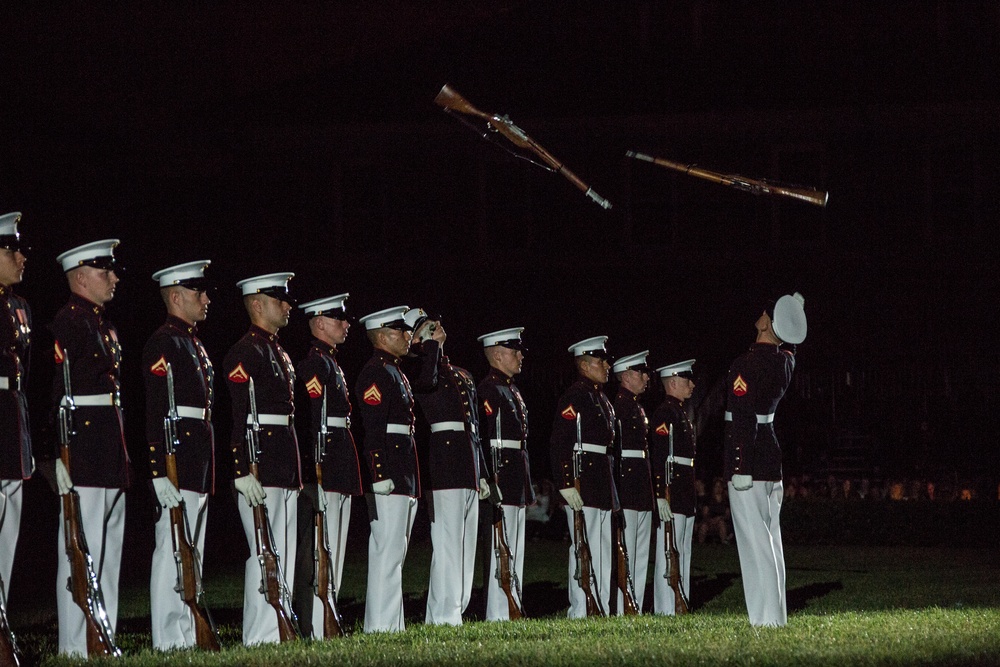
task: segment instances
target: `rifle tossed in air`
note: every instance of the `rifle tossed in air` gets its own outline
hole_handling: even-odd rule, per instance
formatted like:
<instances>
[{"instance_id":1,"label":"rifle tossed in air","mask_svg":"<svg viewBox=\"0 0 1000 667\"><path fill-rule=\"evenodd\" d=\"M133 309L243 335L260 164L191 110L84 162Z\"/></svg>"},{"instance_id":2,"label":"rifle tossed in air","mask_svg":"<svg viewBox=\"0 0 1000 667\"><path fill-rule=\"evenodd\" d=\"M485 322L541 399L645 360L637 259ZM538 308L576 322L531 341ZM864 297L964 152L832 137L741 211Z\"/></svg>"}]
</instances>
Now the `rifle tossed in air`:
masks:
<instances>
[{"instance_id":1,"label":"rifle tossed in air","mask_svg":"<svg viewBox=\"0 0 1000 667\"><path fill-rule=\"evenodd\" d=\"M657 158L634 151L626 151L626 157L649 162L690 175L756 195L771 195L788 197L823 207L827 204L829 193L811 188L782 185L762 179L755 179L735 174L727 175L700 168L693 164L685 164L661 158Z\"/></svg>"},{"instance_id":2,"label":"rifle tossed in air","mask_svg":"<svg viewBox=\"0 0 1000 667\"><path fill-rule=\"evenodd\" d=\"M544 164L528 159L533 163L553 172L561 174L589 198L605 209L611 209L611 203L599 195L542 146L511 121L507 115L501 116L480 111L446 83L433 100L447 112L455 112L480 118L487 122L487 130L483 132L476 128L473 128L487 140L491 131L502 135L517 147L529 150L545 163Z\"/></svg>"}]
</instances>

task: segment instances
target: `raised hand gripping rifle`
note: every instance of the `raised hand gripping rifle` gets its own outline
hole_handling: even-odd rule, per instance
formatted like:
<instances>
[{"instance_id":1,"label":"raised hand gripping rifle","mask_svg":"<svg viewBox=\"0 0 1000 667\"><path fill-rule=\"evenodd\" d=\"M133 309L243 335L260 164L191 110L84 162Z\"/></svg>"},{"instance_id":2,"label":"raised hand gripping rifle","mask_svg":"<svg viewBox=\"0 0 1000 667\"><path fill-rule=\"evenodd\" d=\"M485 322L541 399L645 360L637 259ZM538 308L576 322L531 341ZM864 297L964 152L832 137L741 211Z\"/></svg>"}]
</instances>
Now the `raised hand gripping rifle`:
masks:
<instances>
[{"instance_id":1,"label":"raised hand gripping rifle","mask_svg":"<svg viewBox=\"0 0 1000 667\"><path fill-rule=\"evenodd\" d=\"M219 635L210 612L205 604L202 585L200 556L193 541L183 498L178 505L169 510L173 551L177 573L175 590L189 609L194 619L196 643L199 648L209 651L221 650ZM179 417L175 401L174 382L171 363L166 364L168 411L164 419L165 464L168 480L179 490L176 454L176 448L180 443L178 432Z\"/></svg>"},{"instance_id":2,"label":"raised hand gripping rifle","mask_svg":"<svg viewBox=\"0 0 1000 667\"><path fill-rule=\"evenodd\" d=\"M543 164L529 159L532 163L554 172L561 174L588 197L605 209L611 209L611 203L599 195L543 147L512 122L507 115L488 114L476 108L446 83L435 98L435 102L447 112L455 112L481 118L487 122L487 131L481 132L477 126L476 132L488 140L491 131L502 135L517 147L529 150L545 163Z\"/></svg>"},{"instance_id":3,"label":"raised hand gripping rifle","mask_svg":"<svg viewBox=\"0 0 1000 667\"><path fill-rule=\"evenodd\" d=\"M325 504L321 498L314 522L315 526L314 545L314 594L318 598L323 609L323 638L328 639L343 636L342 621L336 606L336 591L333 570L333 559L330 551L326 520L327 512ZM320 418L320 424L317 437L315 455L315 467L319 494L323 494L322 462L326 454L327 422L327 403L326 388L324 385Z\"/></svg>"},{"instance_id":4,"label":"raised hand gripping rifle","mask_svg":"<svg viewBox=\"0 0 1000 667\"><path fill-rule=\"evenodd\" d=\"M690 611L688 601L683 591L680 575L679 553L675 543L672 521L660 521L664 534L664 553L666 561L664 576L668 580L675 597L674 606L676 615L686 614ZM674 454L673 441L673 427L668 433L669 453L665 465L664 497L669 505L670 499L670 487L673 476L673 458Z\"/></svg>"},{"instance_id":5,"label":"raised hand gripping rifle","mask_svg":"<svg viewBox=\"0 0 1000 667\"><path fill-rule=\"evenodd\" d=\"M617 587L621 592L623 597L624 615L639 615L639 610L633 580L630 570L628 553L624 538L625 520L624 510L620 510L615 523L615 535L614 546L617 572L616 581ZM621 436L621 423L617 422L619 438L619 443Z\"/></svg>"},{"instance_id":6,"label":"raised hand gripping rifle","mask_svg":"<svg viewBox=\"0 0 1000 667\"><path fill-rule=\"evenodd\" d=\"M693 164L685 164L651 156L633 151L626 151L626 157L649 162L693 176L738 189L756 195L772 195L788 197L823 207L827 204L829 193L824 191L819 191L813 188L799 187L776 184L762 179L754 179L734 174L728 175L715 172L700 168Z\"/></svg>"},{"instance_id":7,"label":"raised hand gripping rifle","mask_svg":"<svg viewBox=\"0 0 1000 667\"><path fill-rule=\"evenodd\" d=\"M508 544L504 510L498 493L492 493L490 499L493 506L493 541L496 564L495 576L508 601L508 614L510 620L516 620L525 616L521 605L522 595L514 560ZM501 453L502 445L501 412L498 408L496 417L495 444L491 442L491 449L493 468L493 491L499 490L499 471L502 464Z\"/></svg>"},{"instance_id":8,"label":"raised hand gripping rifle","mask_svg":"<svg viewBox=\"0 0 1000 667\"><path fill-rule=\"evenodd\" d=\"M88 656L101 655L119 657L122 651L114 644L114 632L110 622L84 532L78 491L71 489L61 496L63 515L64 543L70 571L66 587L71 593L73 601L82 611L86 628L87 648ZM62 368L64 384L64 395L59 405L58 414L60 449L60 457L66 470L70 472L70 442L74 435L73 416L76 409L71 388L69 351L63 351Z\"/></svg>"},{"instance_id":9,"label":"raised hand gripping rifle","mask_svg":"<svg viewBox=\"0 0 1000 667\"><path fill-rule=\"evenodd\" d=\"M261 584L259 590L264 596L266 602L275 610L280 641L284 642L299 639L300 635L297 629L297 620L291 606L291 598L281 566L279 555L273 546L273 536L270 527L266 503L262 502L253 507L253 514L257 557L261 568ZM249 403L251 422L246 428L246 432L251 474L259 481L258 463L260 452L260 426L256 402L254 382L252 376L249 380Z\"/></svg>"},{"instance_id":10,"label":"raised hand gripping rifle","mask_svg":"<svg viewBox=\"0 0 1000 667\"><path fill-rule=\"evenodd\" d=\"M582 508L573 511L574 515L575 578L584 594L586 603L586 615L605 617L606 613L600 600L595 594L600 592L596 574L593 569L591 552L587 536L585 516ZM581 424L581 415L577 412L576 419L576 446L573 453L573 481L577 494L581 493L582 456L583 448Z\"/></svg>"}]
</instances>

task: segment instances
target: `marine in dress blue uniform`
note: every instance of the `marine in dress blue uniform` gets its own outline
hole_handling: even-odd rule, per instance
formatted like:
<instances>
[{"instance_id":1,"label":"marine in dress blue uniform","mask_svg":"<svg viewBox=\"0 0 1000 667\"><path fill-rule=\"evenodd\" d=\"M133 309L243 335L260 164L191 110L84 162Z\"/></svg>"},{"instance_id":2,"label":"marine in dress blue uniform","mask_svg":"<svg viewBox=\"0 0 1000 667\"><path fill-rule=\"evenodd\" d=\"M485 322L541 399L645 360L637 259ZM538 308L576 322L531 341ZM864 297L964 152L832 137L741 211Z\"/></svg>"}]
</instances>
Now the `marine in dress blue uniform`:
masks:
<instances>
[{"instance_id":1,"label":"marine in dress blue uniform","mask_svg":"<svg viewBox=\"0 0 1000 667\"><path fill-rule=\"evenodd\" d=\"M425 620L427 624L459 625L471 598L474 571L480 499L490 495L482 459L475 381L468 371L452 364L443 351L447 336L439 317L429 316L422 308L410 308L403 317L414 330L411 346L411 355L419 348L421 366L436 365L433 386L413 385L416 399L430 428L428 447L429 471L429 490L428 505L431 524L432 555Z\"/></svg>"},{"instance_id":2,"label":"marine in dress blue uniform","mask_svg":"<svg viewBox=\"0 0 1000 667\"><path fill-rule=\"evenodd\" d=\"M266 504L274 547L280 559L286 586L290 592L294 584L294 567L297 544L297 504L301 475L298 444L294 426L294 388L295 374L292 361L278 341L278 331L287 325L294 302L287 287L293 273L272 273L238 282L251 323L249 330L226 354L223 365L231 398L233 423L230 443L234 461L234 485L243 498L238 506L250 553L245 566L243 640L246 645L279 642L279 635L276 615L261 591L261 571L256 555L256 539L252 508L262 502ZM259 426L259 481L250 472L245 428L250 424L249 381L252 377L254 383Z\"/></svg>"},{"instance_id":3,"label":"marine in dress blue uniform","mask_svg":"<svg viewBox=\"0 0 1000 667\"><path fill-rule=\"evenodd\" d=\"M355 392L364 427L363 459L371 479L369 561L364 632L396 632L405 629L402 594L402 570L421 490L419 468L414 438L413 395L407 378L398 365L409 350L412 331L403 316L409 307L400 306L376 312L360 318L375 352L359 373Z\"/></svg>"},{"instance_id":4,"label":"marine in dress blue uniform","mask_svg":"<svg viewBox=\"0 0 1000 667\"><path fill-rule=\"evenodd\" d=\"M75 487L78 492L82 526L93 562L99 565L99 581L111 629L115 629L118 609L118 589L125 515L124 491L131 482L130 463L125 444L120 400L122 348L115 327L105 318L105 306L113 299L118 279L113 251L119 242L116 238L83 245L63 253L57 259L65 273L71 293L69 301L57 313L50 326L54 339L55 369L52 394L54 406L65 398L62 364L69 363L72 394L76 409L74 416L75 433L70 440L70 469L65 468L61 459L56 459L56 479L60 495ZM85 619L66 586L70 573L65 551L62 510L60 510L56 596L59 621L59 650L61 654L87 656Z\"/></svg>"},{"instance_id":5,"label":"marine in dress blue uniform","mask_svg":"<svg viewBox=\"0 0 1000 667\"><path fill-rule=\"evenodd\" d=\"M143 349L142 366L146 392L146 435L153 489L161 510L155 525L150 587L152 635L153 648L164 650L197 645L193 615L176 590L177 577L169 509L183 503L191 538L200 557L204 548L208 495L214 491L214 433L211 419L214 400L214 370L206 350L198 336L198 325L207 318L210 286L204 275L211 260L200 260L169 267L154 273L167 313L166 321L152 335ZM179 419L176 431L178 442L174 453L179 489L167 478L164 420L168 413L167 370L168 364L173 378L174 401Z\"/></svg>"},{"instance_id":6,"label":"marine in dress blue uniform","mask_svg":"<svg viewBox=\"0 0 1000 667\"><path fill-rule=\"evenodd\" d=\"M23 505L22 482L30 478L34 470L34 463L29 425L27 400L24 392L29 374L31 335L31 311L27 301L14 292L14 286L20 283L23 277L28 249L21 241L17 226L21 219L21 213L15 212L0 216L0 578L5 592L10 590L11 574Z\"/></svg>"},{"instance_id":7,"label":"marine in dress blue uniform","mask_svg":"<svg viewBox=\"0 0 1000 667\"><path fill-rule=\"evenodd\" d=\"M681 586L686 598L690 601L690 566L697 497L694 467L696 448L695 428L689 418L684 404L691 396L695 386L693 371L694 358L656 369L666 393L663 403L653 412L650 441L652 474L660 525L670 520L677 552ZM654 573L654 612L663 615L675 615L675 596L666 576L665 534L661 527L657 532ZM669 505L665 498L668 463L671 471L670 500Z\"/></svg>"},{"instance_id":8,"label":"marine in dress blue uniform","mask_svg":"<svg viewBox=\"0 0 1000 667\"><path fill-rule=\"evenodd\" d=\"M727 426L725 440L725 473L729 480L729 499L740 559L746 604L751 625L785 626L787 619L784 558L780 527L780 512L783 495L781 450L773 426L776 408L790 383L795 364L794 346L805 340L807 328L803 297L796 293L781 297L767 307L755 323L756 339L749 351L736 359L731 366L727 378Z\"/></svg>"},{"instance_id":9,"label":"marine in dress blue uniform","mask_svg":"<svg viewBox=\"0 0 1000 667\"><path fill-rule=\"evenodd\" d=\"M304 478L315 483L315 450L320 431L323 401L327 408L325 441L321 465L323 488L317 488L316 498L326 513L326 531L332 559L333 584L338 595L341 587L353 496L361 495L362 487L357 450L351 430L351 405L348 386L343 372L336 359L339 346L346 341L351 324L346 313L346 304L349 294L345 293L308 302L299 306L307 317L312 339L305 357L297 363L296 370L299 386L299 403L303 417L299 422ZM299 614L300 625L305 633L307 619L313 631L323 627L323 608L312 600L315 574L313 550L315 537L312 511L303 511L305 493L300 497L299 516L300 541L310 545L307 553L299 553L299 562L307 562L297 570L296 581L301 577L306 580L297 584L296 606L302 610Z\"/></svg>"},{"instance_id":10,"label":"marine in dress blue uniform","mask_svg":"<svg viewBox=\"0 0 1000 667\"><path fill-rule=\"evenodd\" d=\"M526 349L521 338L524 327L513 327L478 336L491 370L477 387L478 413L482 443L490 449L485 461L490 477L497 476L496 497L489 497L491 502L499 503L504 515L507 542L514 564L513 569L518 581L522 581L525 549L525 507L535 503L528 453L526 449L528 434L528 408L513 378L521 372ZM488 530L483 540L489 545L488 554L483 560L489 564L484 581L487 621L509 620L508 600L500 585L497 573L496 548L494 530ZM494 452L498 460L498 470L492 469ZM516 597L520 592L511 590ZM523 599L518 601L523 609Z\"/></svg>"},{"instance_id":11,"label":"marine in dress blue uniform","mask_svg":"<svg viewBox=\"0 0 1000 667\"><path fill-rule=\"evenodd\" d=\"M569 347L579 376L559 399L550 439L552 470L556 486L567 503L566 513L570 531L573 536L573 510L583 509L592 557L592 563L599 590L593 592L607 611L610 602L612 549L611 530L612 513L618 511L620 506L614 476L615 410L601 388L607 382L610 368L605 347L606 335L586 339ZM575 536L568 553L569 618L582 618L586 616L586 601L584 593L575 577ZM582 443L581 488L579 494L574 487L573 472L573 455L577 445L576 420L579 415Z\"/></svg>"},{"instance_id":12,"label":"marine in dress blue uniform","mask_svg":"<svg viewBox=\"0 0 1000 667\"><path fill-rule=\"evenodd\" d=\"M623 539L628 555L628 563L633 582L637 608L642 611L647 575L653 509L654 507L648 455L648 418L639 399L648 387L649 375L646 361L649 350L619 358L611 368L619 383L614 408L620 428L619 438L617 487L624 520ZM620 615L625 611L623 595L619 589L617 609Z\"/></svg>"}]
</instances>

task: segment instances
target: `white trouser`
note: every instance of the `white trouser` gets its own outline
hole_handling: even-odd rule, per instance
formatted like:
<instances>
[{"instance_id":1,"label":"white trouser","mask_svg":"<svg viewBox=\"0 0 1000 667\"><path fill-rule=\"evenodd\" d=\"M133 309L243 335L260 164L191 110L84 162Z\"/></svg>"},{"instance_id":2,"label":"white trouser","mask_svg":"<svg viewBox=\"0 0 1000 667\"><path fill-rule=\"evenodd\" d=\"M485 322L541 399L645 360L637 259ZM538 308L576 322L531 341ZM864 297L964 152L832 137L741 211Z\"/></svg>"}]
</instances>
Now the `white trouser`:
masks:
<instances>
[{"instance_id":1,"label":"white trouser","mask_svg":"<svg viewBox=\"0 0 1000 667\"><path fill-rule=\"evenodd\" d=\"M402 571L418 503L416 498L403 495L374 495L377 519L370 522L368 576L364 632L397 632L405 629L402 590Z\"/></svg>"},{"instance_id":2,"label":"white trouser","mask_svg":"<svg viewBox=\"0 0 1000 667\"><path fill-rule=\"evenodd\" d=\"M346 551L346 543L350 519L352 497L338 492L324 492L327 501L326 520L326 532L330 552L334 590L338 598L341 589L342 575ZM313 600L312 611L312 618L313 638L322 639L323 619L323 607L317 600ZM318 544L313 546L318 549Z\"/></svg>"},{"instance_id":3,"label":"white trouser","mask_svg":"<svg viewBox=\"0 0 1000 667\"><path fill-rule=\"evenodd\" d=\"M179 584L175 558L169 509L161 508L160 516L155 525L155 545L152 559L150 584L152 641L154 649L165 650L196 645L196 633L193 614L175 587ZM204 524L206 517L208 495L183 489L180 492L183 499L187 524L200 567L205 538Z\"/></svg>"},{"instance_id":4,"label":"white trouser","mask_svg":"<svg viewBox=\"0 0 1000 667\"><path fill-rule=\"evenodd\" d=\"M729 500L739 555L746 603L751 625L785 626L787 621L785 570L779 518L783 494L783 482L754 481L751 489L737 492L729 482Z\"/></svg>"},{"instance_id":5,"label":"white trouser","mask_svg":"<svg viewBox=\"0 0 1000 667\"><path fill-rule=\"evenodd\" d=\"M590 547L592 568L597 584L597 590L592 590L593 595L600 603L605 613L609 611L612 555L611 534L612 511L585 506L583 510L586 526L587 539ZM565 508L572 540L569 549L568 580L569 602L568 618L586 618L586 597L579 583L575 578L577 567L575 553L574 512L568 506Z\"/></svg>"},{"instance_id":6,"label":"white trouser","mask_svg":"<svg viewBox=\"0 0 1000 667\"><path fill-rule=\"evenodd\" d=\"M264 594L260 591L262 584L262 573L257 554L257 542L252 508L248 506L242 495L237 500L240 517L246 536L250 553L245 565L243 620L243 643L248 646L263 643L276 643L280 641L276 611L266 600ZM291 592L294 582L294 567L297 543L297 500L298 490L278 487L264 487L268 521L271 531L272 548L278 557L281 570L290 600Z\"/></svg>"},{"instance_id":7,"label":"white trouser","mask_svg":"<svg viewBox=\"0 0 1000 667\"><path fill-rule=\"evenodd\" d=\"M523 586L523 573L525 534L525 508L521 506L500 504L504 514L504 522L506 529L506 540L512 557L514 561L514 571L517 576L517 580ZM494 536L491 540L493 547L490 551L490 575L486 587L487 594L486 619L490 621L509 620L509 611L508 600L497 577L496 545ZM519 596L517 588L511 581L511 589L516 601L523 607L523 601ZM486 519L492 523L492 515Z\"/></svg>"},{"instance_id":8,"label":"white trouser","mask_svg":"<svg viewBox=\"0 0 1000 667\"><path fill-rule=\"evenodd\" d=\"M430 528L433 549L431 561L425 624L462 625L462 615L470 601L474 575L479 511L478 491L470 489L431 490L431 501L433 505L433 519Z\"/></svg>"},{"instance_id":9,"label":"white trouser","mask_svg":"<svg viewBox=\"0 0 1000 667\"><path fill-rule=\"evenodd\" d=\"M669 578L664 576L667 572L667 563L664 544L665 534L661 524L657 531L654 573L654 613L662 615L675 615L675 594L670 585ZM690 568L693 532L696 517L674 513L672 522L674 542L678 552L678 560L680 576L680 584L686 600L690 603Z\"/></svg>"},{"instance_id":10,"label":"white trouser","mask_svg":"<svg viewBox=\"0 0 1000 667\"><path fill-rule=\"evenodd\" d=\"M83 531L104 601L110 627L114 632L117 619L119 578L124 530L125 504L122 489L74 486L78 494ZM58 534L58 561L56 581L56 598L59 623L59 653L66 655L88 656L85 618L82 611L73 601L72 594L67 587L70 575L70 568L65 549L65 538L62 505L61 501Z\"/></svg>"},{"instance_id":11,"label":"white trouser","mask_svg":"<svg viewBox=\"0 0 1000 667\"><path fill-rule=\"evenodd\" d=\"M624 509L625 523L625 528L623 532L623 542L627 551L629 571L633 582L636 604L640 614L642 610L647 576L652 520L652 511L640 511ZM618 598L617 605L618 615L624 615L624 595L615 584L614 589L618 591Z\"/></svg>"},{"instance_id":12,"label":"white trouser","mask_svg":"<svg viewBox=\"0 0 1000 667\"><path fill-rule=\"evenodd\" d=\"M9 594L11 583L11 573L19 531L23 499L23 480L0 480L0 578L5 588L5 593Z\"/></svg>"}]
</instances>

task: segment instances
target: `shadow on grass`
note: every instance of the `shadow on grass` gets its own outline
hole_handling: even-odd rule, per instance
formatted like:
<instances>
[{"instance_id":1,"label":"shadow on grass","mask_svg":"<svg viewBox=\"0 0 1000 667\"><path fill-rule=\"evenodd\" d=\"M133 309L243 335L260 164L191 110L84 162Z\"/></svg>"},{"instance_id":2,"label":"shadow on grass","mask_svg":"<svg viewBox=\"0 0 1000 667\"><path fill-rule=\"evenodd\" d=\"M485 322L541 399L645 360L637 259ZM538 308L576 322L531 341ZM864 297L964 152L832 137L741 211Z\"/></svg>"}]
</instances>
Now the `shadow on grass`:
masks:
<instances>
[{"instance_id":1,"label":"shadow on grass","mask_svg":"<svg viewBox=\"0 0 1000 667\"><path fill-rule=\"evenodd\" d=\"M692 577L691 586L691 598L690 603L693 611L707 604L727 590L741 576L739 572L721 572L712 576ZM647 589L647 599L653 599L652 583Z\"/></svg>"},{"instance_id":2,"label":"shadow on grass","mask_svg":"<svg viewBox=\"0 0 1000 667\"><path fill-rule=\"evenodd\" d=\"M787 603L787 609L789 613L804 610L810 600L821 598L830 593L835 591L839 591L844 588L842 582L838 581L832 581L830 582L818 582L799 587L794 589L788 590L786 595Z\"/></svg>"}]
</instances>

